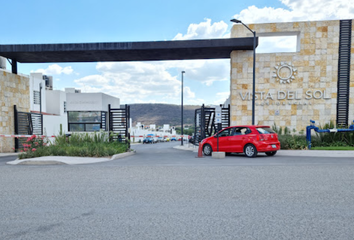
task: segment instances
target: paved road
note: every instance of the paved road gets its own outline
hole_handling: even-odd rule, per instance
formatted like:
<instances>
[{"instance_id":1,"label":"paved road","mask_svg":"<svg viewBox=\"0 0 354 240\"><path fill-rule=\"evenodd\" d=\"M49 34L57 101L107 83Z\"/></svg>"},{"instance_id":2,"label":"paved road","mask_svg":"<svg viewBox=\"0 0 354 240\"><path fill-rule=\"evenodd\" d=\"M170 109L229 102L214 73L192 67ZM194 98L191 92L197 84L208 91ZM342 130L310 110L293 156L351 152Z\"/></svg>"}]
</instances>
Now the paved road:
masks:
<instances>
[{"instance_id":1,"label":"paved road","mask_svg":"<svg viewBox=\"0 0 354 240\"><path fill-rule=\"evenodd\" d=\"M3 165L7 164L5 163L7 162L15 160L18 158L17 155L12 155L6 156L6 155L4 156L0 156L0 166Z\"/></svg>"},{"instance_id":2,"label":"paved road","mask_svg":"<svg viewBox=\"0 0 354 240\"><path fill-rule=\"evenodd\" d=\"M85 165L49 165L44 166L20 165L11 166L0 164L0 239L244 239L354 239L354 186L354 158L305 158L276 156L251 159L241 156L233 156L223 159L195 158L195 152L172 149L177 143L160 143L155 145L142 145L134 146L138 154L126 158L104 163Z\"/></svg>"}]
</instances>

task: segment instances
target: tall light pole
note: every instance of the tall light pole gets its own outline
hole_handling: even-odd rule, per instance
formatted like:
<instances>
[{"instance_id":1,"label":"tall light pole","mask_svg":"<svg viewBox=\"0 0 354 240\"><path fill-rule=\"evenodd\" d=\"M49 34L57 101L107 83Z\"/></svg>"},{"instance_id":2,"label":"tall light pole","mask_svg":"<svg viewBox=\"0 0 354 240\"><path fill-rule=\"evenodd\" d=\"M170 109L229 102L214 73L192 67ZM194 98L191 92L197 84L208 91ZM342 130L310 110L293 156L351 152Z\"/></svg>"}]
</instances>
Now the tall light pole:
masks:
<instances>
[{"instance_id":1,"label":"tall light pole","mask_svg":"<svg viewBox=\"0 0 354 240\"><path fill-rule=\"evenodd\" d=\"M232 19L229 21L236 23L240 23L244 26L250 31L252 32L254 37L253 42L253 81L252 98L252 125L255 125L255 72L256 48L256 32L252 30L246 25L241 21L236 19Z\"/></svg>"},{"instance_id":2,"label":"tall light pole","mask_svg":"<svg viewBox=\"0 0 354 240\"><path fill-rule=\"evenodd\" d=\"M185 72L186 71L182 71L181 74L181 136L182 134L181 141L181 146L183 146L183 75Z\"/></svg>"}]
</instances>

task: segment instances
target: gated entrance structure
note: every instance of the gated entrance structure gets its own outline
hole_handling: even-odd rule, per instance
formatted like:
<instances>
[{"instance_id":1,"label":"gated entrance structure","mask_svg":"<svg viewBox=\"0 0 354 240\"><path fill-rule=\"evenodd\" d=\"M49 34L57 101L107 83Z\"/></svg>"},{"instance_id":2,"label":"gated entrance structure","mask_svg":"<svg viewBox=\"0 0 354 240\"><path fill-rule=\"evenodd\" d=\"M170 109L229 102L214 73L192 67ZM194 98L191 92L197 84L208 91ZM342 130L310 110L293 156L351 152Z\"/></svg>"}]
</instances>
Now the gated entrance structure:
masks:
<instances>
[{"instance_id":1,"label":"gated entrance structure","mask_svg":"<svg viewBox=\"0 0 354 240\"><path fill-rule=\"evenodd\" d=\"M14 130L15 135L43 135L43 116L42 114L17 111L17 108L15 104L14 107L14 120L15 132ZM23 143L25 143L27 138L15 138L15 149L23 148Z\"/></svg>"},{"instance_id":2,"label":"gated entrance structure","mask_svg":"<svg viewBox=\"0 0 354 240\"><path fill-rule=\"evenodd\" d=\"M215 134L218 130L217 123L216 125L215 118L215 108L213 107L206 107L205 108L204 103L201 108L195 110L195 123L194 144L198 145L197 144L199 143L205 138L209 137ZM221 110L222 111L221 116L221 124L220 128L222 129L226 127L230 126L230 105L228 105L228 108L222 107Z\"/></svg>"},{"instance_id":3,"label":"gated entrance structure","mask_svg":"<svg viewBox=\"0 0 354 240\"><path fill-rule=\"evenodd\" d=\"M0 56L7 58L12 66L12 72L17 74L17 63L39 63L62 62L93 62L116 61L145 61L168 60L217 59L224 59L230 58L231 51L238 50L253 50L253 37L244 37L243 38L215 39L168 41L136 42L114 42L92 43L80 43L74 44L70 43L64 44L28 44L0 45Z\"/></svg>"}]
</instances>

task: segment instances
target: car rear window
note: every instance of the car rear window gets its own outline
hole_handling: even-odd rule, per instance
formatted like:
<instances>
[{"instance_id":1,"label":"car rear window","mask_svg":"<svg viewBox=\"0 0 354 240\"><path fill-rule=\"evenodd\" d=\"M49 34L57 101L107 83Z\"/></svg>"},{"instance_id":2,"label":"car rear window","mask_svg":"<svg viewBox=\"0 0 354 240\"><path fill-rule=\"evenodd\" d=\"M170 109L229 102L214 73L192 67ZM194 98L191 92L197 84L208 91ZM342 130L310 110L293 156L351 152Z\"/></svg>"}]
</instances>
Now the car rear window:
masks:
<instances>
[{"instance_id":1,"label":"car rear window","mask_svg":"<svg viewBox=\"0 0 354 240\"><path fill-rule=\"evenodd\" d=\"M259 133L262 134L272 134L276 132L273 130L274 129L263 127L258 127L260 128L256 128Z\"/></svg>"}]
</instances>

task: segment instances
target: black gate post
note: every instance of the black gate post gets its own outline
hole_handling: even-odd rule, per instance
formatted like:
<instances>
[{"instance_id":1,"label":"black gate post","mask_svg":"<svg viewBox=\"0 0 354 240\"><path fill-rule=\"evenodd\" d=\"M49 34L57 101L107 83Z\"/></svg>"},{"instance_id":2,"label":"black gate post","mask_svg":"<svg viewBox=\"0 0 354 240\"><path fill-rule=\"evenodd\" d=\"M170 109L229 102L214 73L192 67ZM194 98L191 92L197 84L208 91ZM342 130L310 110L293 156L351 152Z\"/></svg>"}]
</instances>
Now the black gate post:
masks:
<instances>
[{"instance_id":1,"label":"black gate post","mask_svg":"<svg viewBox=\"0 0 354 240\"><path fill-rule=\"evenodd\" d=\"M129 121L130 115L130 108L126 103L125 107L125 111L126 127L125 132L126 140L128 143L128 149L130 149L130 135L129 131L130 125Z\"/></svg>"},{"instance_id":2,"label":"black gate post","mask_svg":"<svg viewBox=\"0 0 354 240\"><path fill-rule=\"evenodd\" d=\"M43 114L41 114L41 135L43 135Z\"/></svg>"},{"instance_id":3,"label":"black gate post","mask_svg":"<svg viewBox=\"0 0 354 240\"><path fill-rule=\"evenodd\" d=\"M27 115L29 125L28 132L27 134L30 135L34 134L33 133L33 128L32 115L29 113L25 114Z\"/></svg>"},{"instance_id":4,"label":"black gate post","mask_svg":"<svg viewBox=\"0 0 354 240\"><path fill-rule=\"evenodd\" d=\"M230 104L228 104L228 125L229 127L231 123L231 119L230 121L231 118L230 113Z\"/></svg>"},{"instance_id":5,"label":"black gate post","mask_svg":"<svg viewBox=\"0 0 354 240\"><path fill-rule=\"evenodd\" d=\"M111 119L112 119L111 114L111 104L108 104L108 121L109 127L108 125L109 136L109 140L111 143L112 139L111 134L112 129L110 128L112 128L112 124Z\"/></svg>"},{"instance_id":6,"label":"black gate post","mask_svg":"<svg viewBox=\"0 0 354 240\"><path fill-rule=\"evenodd\" d=\"M14 105L14 134L17 135L18 133L18 115L16 105ZM18 138L15 137L14 140L14 144L15 152L19 151L18 150L19 146Z\"/></svg>"},{"instance_id":7,"label":"black gate post","mask_svg":"<svg viewBox=\"0 0 354 240\"><path fill-rule=\"evenodd\" d=\"M129 132L131 127L130 124L130 107L131 106L127 105L128 117L128 131L129 129L128 133L129 145L129 150L131 146L131 141L130 132Z\"/></svg>"},{"instance_id":8,"label":"black gate post","mask_svg":"<svg viewBox=\"0 0 354 240\"><path fill-rule=\"evenodd\" d=\"M201 122L200 120L201 128L201 139L204 139L206 137L205 134L205 112L204 105L203 103L201 110Z\"/></svg>"},{"instance_id":9,"label":"black gate post","mask_svg":"<svg viewBox=\"0 0 354 240\"><path fill-rule=\"evenodd\" d=\"M197 123L198 119L197 121L198 115L198 109L195 109L195 115L194 122L195 126L194 124L195 129L194 134L193 144L195 145L196 144L197 136L197 131L198 131L197 127Z\"/></svg>"}]
</instances>

